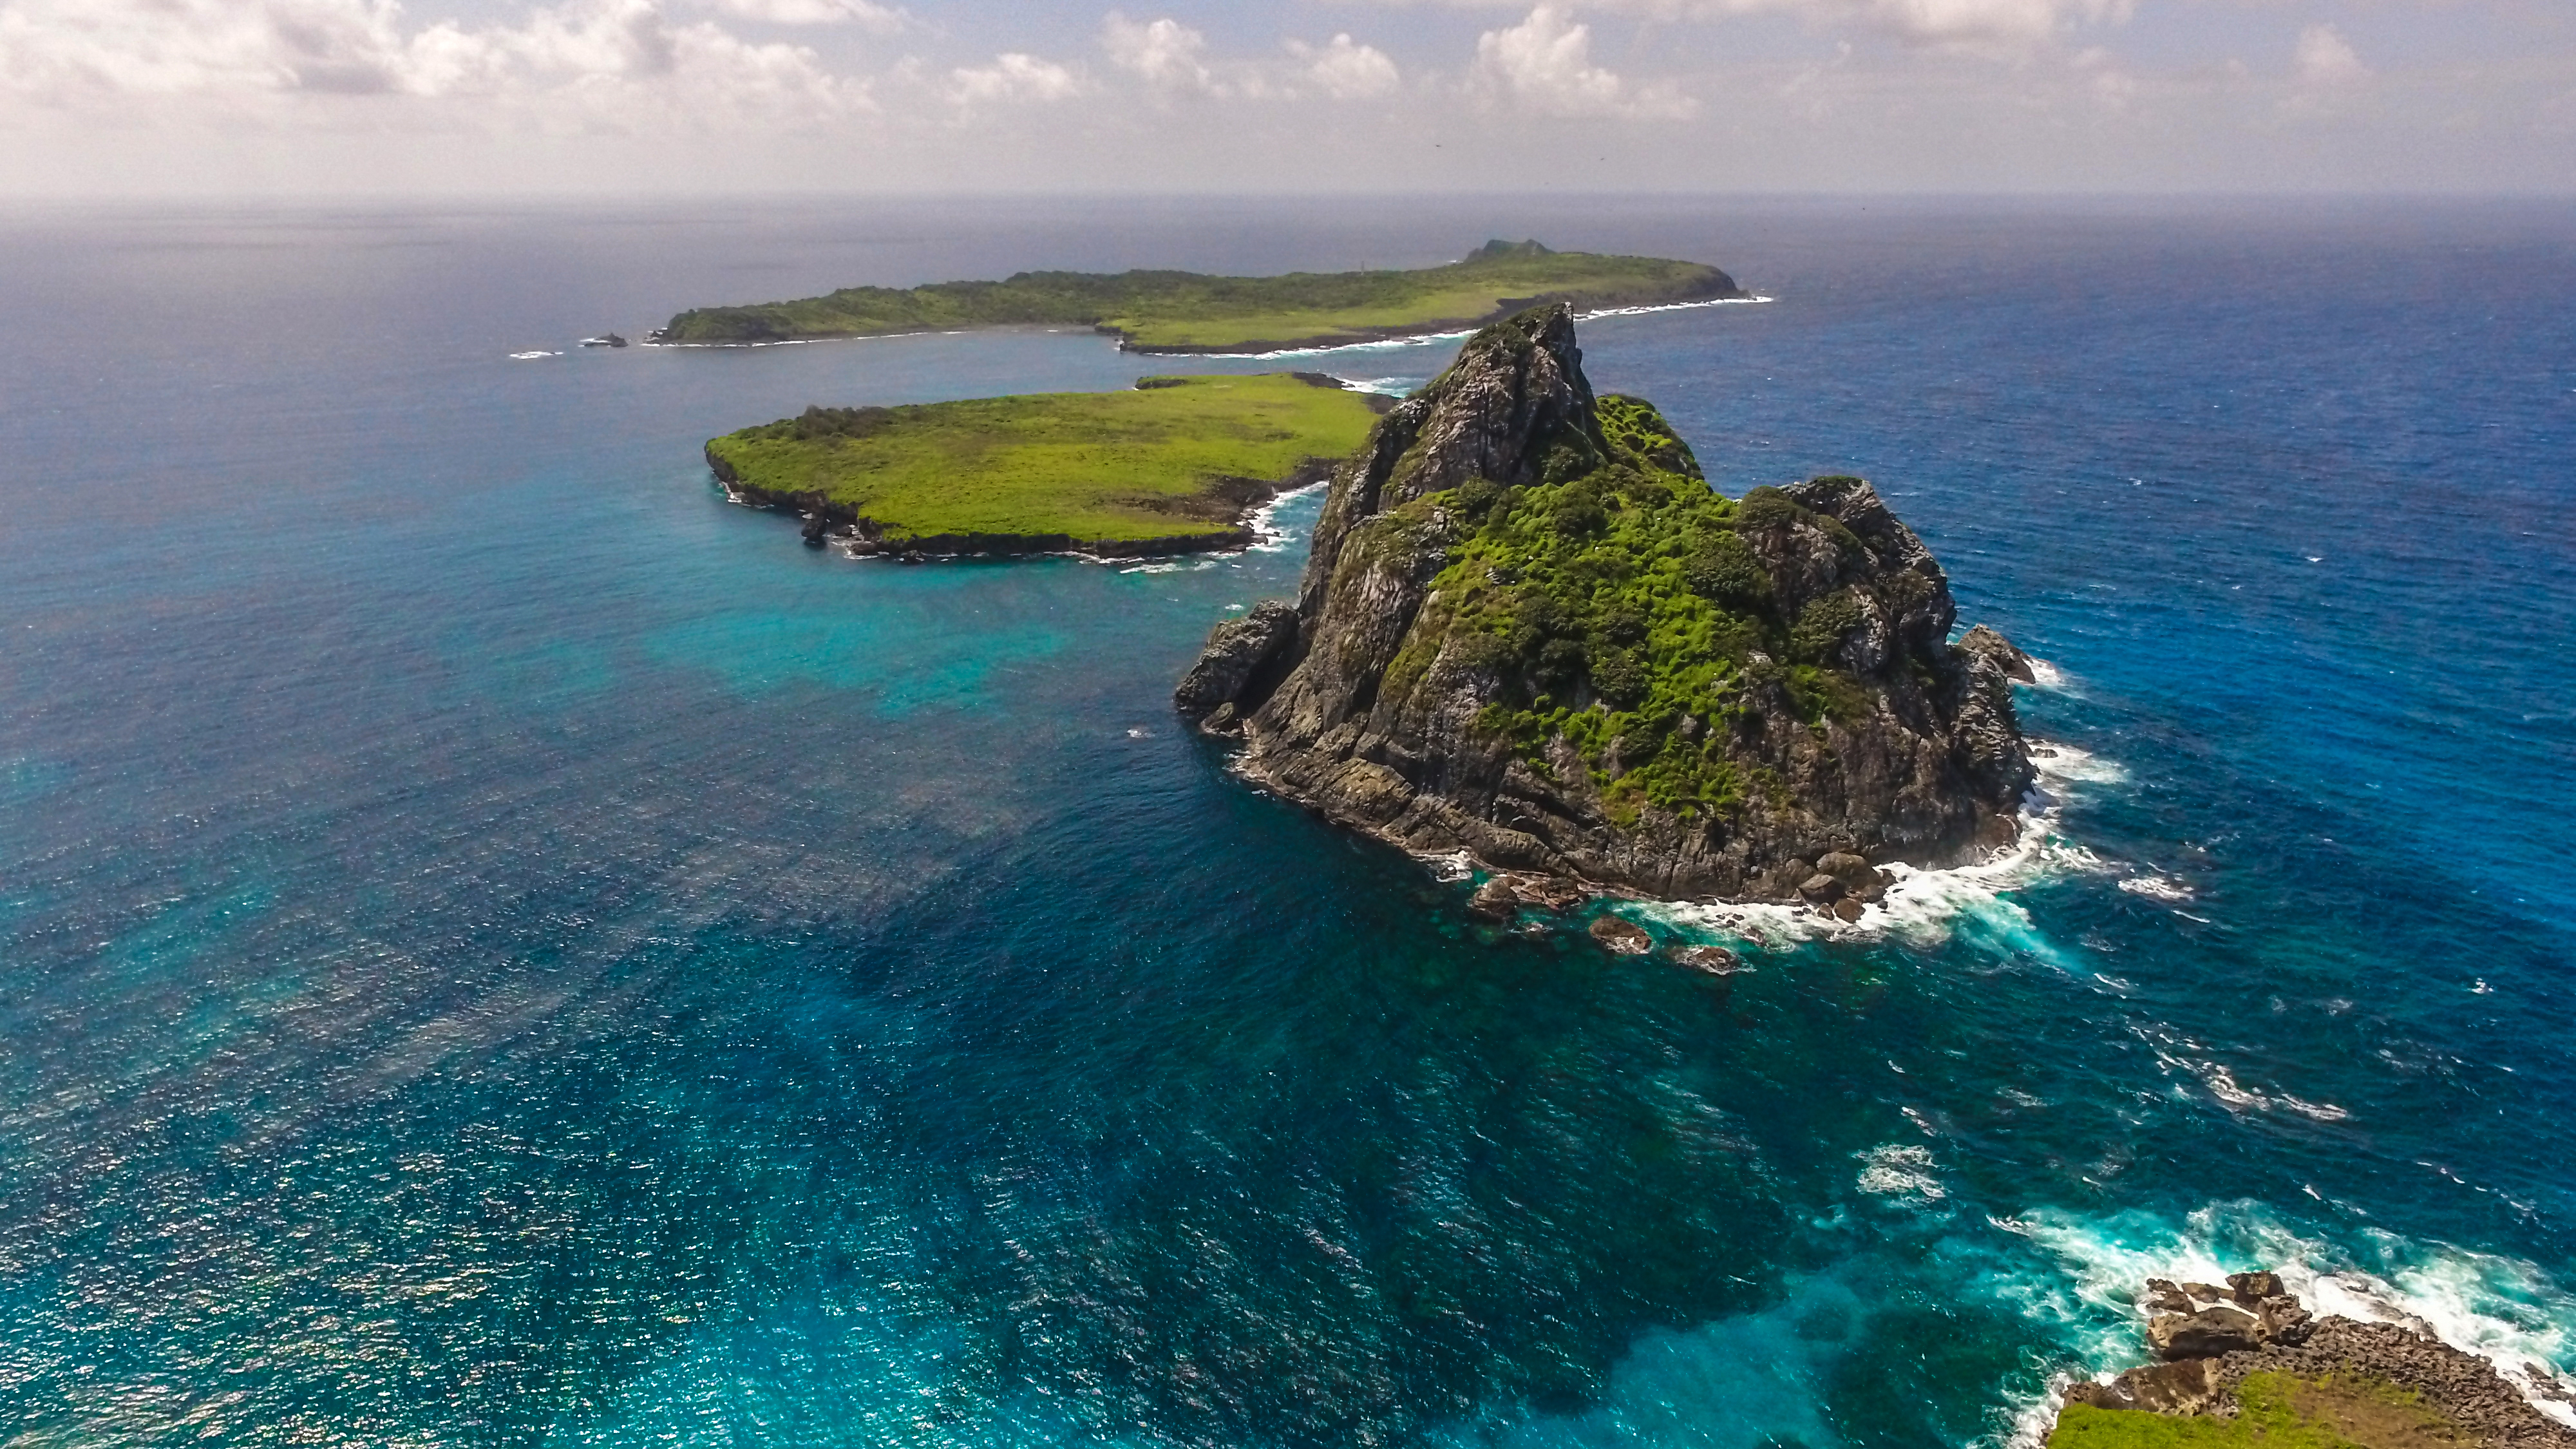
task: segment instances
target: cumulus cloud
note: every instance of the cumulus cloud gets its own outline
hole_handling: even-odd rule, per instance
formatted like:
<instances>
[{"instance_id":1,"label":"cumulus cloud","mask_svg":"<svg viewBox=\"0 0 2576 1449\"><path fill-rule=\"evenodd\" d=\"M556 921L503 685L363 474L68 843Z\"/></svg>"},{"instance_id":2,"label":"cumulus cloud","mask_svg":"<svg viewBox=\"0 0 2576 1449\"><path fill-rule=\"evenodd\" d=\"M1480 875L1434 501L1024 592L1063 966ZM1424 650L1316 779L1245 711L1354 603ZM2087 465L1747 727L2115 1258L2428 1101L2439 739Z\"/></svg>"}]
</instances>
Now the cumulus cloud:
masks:
<instances>
[{"instance_id":1,"label":"cumulus cloud","mask_svg":"<svg viewBox=\"0 0 2576 1449\"><path fill-rule=\"evenodd\" d=\"M1613 71L1591 63L1589 26L1577 23L1558 4L1541 3L1520 24L1480 35L1470 84L1498 99L1548 115L1563 117L1679 117L1691 114L1696 106L1666 85L1633 85Z\"/></svg>"},{"instance_id":2,"label":"cumulus cloud","mask_svg":"<svg viewBox=\"0 0 2576 1449\"><path fill-rule=\"evenodd\" d=\"M251 100L308 95L589 99L608 113L642 120L650 92L686 95L693 114L818 115L868 106L866 88L828 74L812 50L788 44L749 42L709 22L674 24L653 0L586 0L530 11L520 24L470 28L449 21L407 30L396 0L7 0L0 4L0 92L44 104L77 105L141 96Z\"/></svg>"},{"instance_id":3,"label":"cumulus cloud","mask_svg":"<svg viewBox=\"0 0 2576 1449\"><path fill-rule=\"evenodd\" d=\"M1114 10L1103 19L1103 46L1114 65L1140 76L1156 86L1172 90L1216 93L1222 90L1205 60L1206 42L1204 34L1167 17L1141 24Z\"/></svg>"},{"instance_id":4,"label":"cumulus cloud","mask_svg":"<svg viewBox=\"0 0 2576 1449\"><path fill-rule=\"evenodd\" d=\"M2294 76L2301 86L2318 89L2348 86L2370 78L2373 73L2353 48L2331 24L2318 23L2306 27L2299 36L2294 50L2293 65Z\"/></svg>"},{"instance_id":5,"label":"cumulus cloud","mask_svg":"<svg viewBox=\"0 0 2576 1449\"><path fill-rule=\"evenodd\" d=\"M1051 102L1077 96L1083 89L1081 78L1068 68L1024 53L1003 53L989 66L955 69L951 74L951 97L966 106Z\"/></svg>"},{"instance_id":6,"label":"cumulus cloud","mask_svg":"<svg viewBox=\"0 0 2576 1449\"><path fill-rule=\"evenodd\" d=\"M778 25L824 25L854 23L873 30L888 32L901 29L906 19L901 11L866 0L708 0L714 10L738 19Z\"/></svg>"},{"instance_id":7,"label":"cumulus cloud","mask_svg":"<svg viewBox=\"0 0 2576 1449\"><path fill-rule=\"evenodd\" d=\"M1335 99L1358 99L1388 94L1401 86L1400 71L1392 59L1374 47L1354 42L1349 33L1336 34L1327 46L1319 48L1292 40L1287 48L1302 68L1304 78Z\"/></svg>"}]
</instances>

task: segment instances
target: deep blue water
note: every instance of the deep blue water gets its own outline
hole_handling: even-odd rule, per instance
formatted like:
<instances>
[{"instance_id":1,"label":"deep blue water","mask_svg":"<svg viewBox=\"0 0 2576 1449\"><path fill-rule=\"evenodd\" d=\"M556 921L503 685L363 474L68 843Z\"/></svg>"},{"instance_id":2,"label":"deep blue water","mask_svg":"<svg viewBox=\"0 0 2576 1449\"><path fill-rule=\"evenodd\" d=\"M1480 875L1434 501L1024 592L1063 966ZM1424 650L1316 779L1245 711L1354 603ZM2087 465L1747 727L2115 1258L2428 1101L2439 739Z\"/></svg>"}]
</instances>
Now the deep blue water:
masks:
<instances>
[{"instance_id":1,"label":"deep blue water","mask_svg":"<svg viewBox=\"0 0 2576 1449\"><path fill-rule=\"evenodd\" d=\"M0 1441L33 1444L1935 1445L2008 1438L2058 1375L2135 1355L2118 1294L2145 1271L2296 1264L2330 1306L2415 1311L2509 1359L2576 1368L2576 992L2561 867L2576 791L2576 207L2048 205L1518 201L730 207L723 212L19 213L0 223ZM1893 925L1836 941L1770 929L1730 981L1469 925L1460 888L1246 789L1169 715L1167 687L1227 608L1291 588L1299 547L1148 572L1061 561L900 569L814 555L783 520L722 505L696 453L704 436L805 406L1122 384L1170 367L1077 335L995 334L736 351L542 351L695 304L1048 266L1322 267L1434 262L1494 234L1715 260L1776 301L1587 323L1594 380L1662 403L1726 492L1830 469L1870 475L1945 560L1962 603L2064 672L2021 702L2055 757L2055 811L2018 865L1925 887ZM1396 388L1436 370L1446 346L1347 351L1310 364ZM1663 934L1716 929L1684 912L1626 907Z\"/></svg>"}]
</instances>

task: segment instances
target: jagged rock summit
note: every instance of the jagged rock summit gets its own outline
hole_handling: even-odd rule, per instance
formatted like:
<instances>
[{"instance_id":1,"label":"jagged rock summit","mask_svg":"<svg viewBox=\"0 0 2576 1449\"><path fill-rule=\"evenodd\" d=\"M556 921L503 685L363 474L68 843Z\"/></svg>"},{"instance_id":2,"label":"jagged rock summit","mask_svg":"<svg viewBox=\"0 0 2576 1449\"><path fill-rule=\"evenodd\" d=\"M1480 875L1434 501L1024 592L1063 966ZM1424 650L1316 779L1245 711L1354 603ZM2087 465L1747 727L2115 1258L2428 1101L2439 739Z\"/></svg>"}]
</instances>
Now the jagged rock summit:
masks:
<instances>
[{"instance_id":1,"label":"jagged rock summit","mask_svg":"<svg viewBox=\"0 0 2576 1449\"><path fill-rule=\"evenodd\" d=\"M1217 629L1175 701L1211 731L1243 736L1243 772L1334 819L1420 853L1468 852L1485 865L1674 897L1801 898L1850 918L1884 889L1886 861L1947 865L2015 835L2014 815L2033 777L2008 682L2019 653L1988 629L1964 649L1947 642L1956 614L1941 566L1862 479L1833 476L1726 500L1711 491L1688 447L1646 401L1592 394L1566 307L1529 310L1476 333L1448 371L1380 420L1362 449L1335 470L1295 606L1270 602Z\"/></svg>"}]
</instances>

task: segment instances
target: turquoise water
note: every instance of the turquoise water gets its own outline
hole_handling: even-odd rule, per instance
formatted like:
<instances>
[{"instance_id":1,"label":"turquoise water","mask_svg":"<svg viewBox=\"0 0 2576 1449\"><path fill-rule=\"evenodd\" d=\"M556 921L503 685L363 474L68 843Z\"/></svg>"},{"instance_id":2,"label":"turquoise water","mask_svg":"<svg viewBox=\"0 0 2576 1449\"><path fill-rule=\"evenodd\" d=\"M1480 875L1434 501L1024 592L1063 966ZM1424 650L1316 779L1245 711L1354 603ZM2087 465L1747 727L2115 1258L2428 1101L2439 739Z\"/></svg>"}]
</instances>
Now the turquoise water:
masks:
<instances>
[{"instance_id":1,"label":"turquoise water","mask_svg":"<svg viewBox=\"0 0 2576 1449\"><path fill-rule=\"evenodd\" d=\"M2116 1294L2144 1272L2296 1262L2311 1295L2363 1312L2415 1312L2509 1361L2576 1368L2571 943L2556 862L2576 798L2576 212L2564 207L2175 208L1454 201L1435 204L924 205L665 213L18 214L0 237L0 1261L0 1439L11 1443L1913 1445L2009 1440L2058 1376L2135 1353ZM1497 234L1714 259L1775 301L1588 323L1593 379L1661 402L1727 492L1827 469L1871 475L1946 561L1962 602L2061 671L2021 702L2051 757L2052 809L2012 864L1912 885L1883 930L1816 940L1777 920L1625 907L1659 933L1744 940L1752 971L1724 980L1470 924L1459 886L1241 786L1166 699L1210 623L1293 584L1301 546L1146 570L1059 561L905 569L816 555L784 520L722 505L695 452L704 436L805 406L1122 384L1171 367L1077 335L983 334L728 352L570 349L692 304L1043 266L1419 264ZM1346 350L1309 364L1395 390L1436 371L1447 346Z\"/></svg>"}]
</instances>

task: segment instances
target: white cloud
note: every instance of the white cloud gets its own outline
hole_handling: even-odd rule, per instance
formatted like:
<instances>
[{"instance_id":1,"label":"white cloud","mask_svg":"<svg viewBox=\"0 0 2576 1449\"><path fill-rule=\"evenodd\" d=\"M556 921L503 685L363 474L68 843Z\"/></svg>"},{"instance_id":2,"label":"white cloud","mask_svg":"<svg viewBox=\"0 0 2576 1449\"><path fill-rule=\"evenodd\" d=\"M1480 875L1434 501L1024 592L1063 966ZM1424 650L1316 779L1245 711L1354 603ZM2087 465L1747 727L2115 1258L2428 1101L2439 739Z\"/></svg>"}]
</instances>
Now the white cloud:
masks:
<instances>
[{"instance_id":1,"label":"white cloud","mask_svg":"<svg viewBox=\"0 0 2576 1449\"><path fill-rule=\"evenodd\" d=\"M951 98L967 106L1058 101L1076 96L1084 89L1080 78L1069 68L1022 53L1003 53L990 66L955 69L951 74Z\"/></svg>"},{"instance_id":2,"label":"white cloud","mask_svg":"<svg viewBox=\"0 0 2576 1449\"><path fill-rule=\"evenodd\" d=\"M2332 25L2320 23L2307 26L2298 37L2293 56L2294 75L2301 86L2320 89L2347 86L2369 79L2373 72Z\"/></svg>"},{"instance_id":3,"label":"white cloud","mask_svg":"<svg viewBox=\"0 0 2576 1449\"><path fill-rule=\"evenodd\" d=\"M1665 85L1634 86L1615 73L1590 61L1590 27L1574 22L1565 10L1553 3L1541 3L1518 25L1479 36L1471 83L1497 98L1553 116L1681 117L1693 113L1695 105Z\"/></svg>"},{"instance_id":4,"label":"white cloud","mask_svg":"<svg viewBox=\"0 0 2576 1449\"><path fill-rule=\"evenodd\" d=\"M449 20L407 33L395 0L7 0L0 4L0 92L51 105L79 105L153 96L240 102L305 95L584 99L596 104L594 120L642 125L683 113L652 101L687 98L686 115L797 118L868 107L866 86L831 76L805 47L744 41L710 22L673 25L653 0L582 0L529 12L521 24L468 29Z\"/></svg>"},{"instance_id":5,"label":"white cloud","mask_svg":"<svg viewBox=\"0 0 2576 1449\"><path fill-rule=\"evenodd\" d=\"M1881 34L1912 46L2017 55L2061 37L2087 23L2125 23L2134 8L2134 0L1593 0L1590 8L1660 20L1708 20L1759 14L1787 14L1821 30L1863 30ZM1523 0L1467 0L1471 3L1515 6Z\"/></svg>"},{"instance_id":6,"label":"white cloud","mask_svg":"<svg viewBox=\"0 0 2576 1449\"><path fill-rule=\"evenodd\" d=\"M1103 45L1114 65L1139 75L1156 86L1173 90L1219 93L1223 92L1203 58L1207 46L1204 34L1167 17L1140 24L1113 10L1103 20Z\"/></svg>"},{"instance_id":7,"label":"white cloud","mask_svg":"<svg viewBox=\"0 0 2576 1449\"><path fill-rule=\"evenodd\" d=\"M1336 99L1357 99L1389 94L1401 85L1401 75L1393 59L1370 45L1355 43L1347 33L1336 34L1327 46L1318 48L1292 40L1287 48L1303 69L1304 77Z\"/></svg>"},{"instance_id":8,"label":"white cloud","mask_svg":"<svg viewBox=\"0 0 2576 1449\"><path fill-rule=\"evenodd\" d=\"M742 20L781 25L822 25L854 23L875 31L888 32L900 29L906 21L902 11L865 0L705 0L716 11Z\"/></svg>"}]
</instances>

